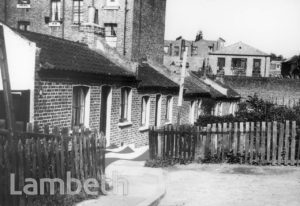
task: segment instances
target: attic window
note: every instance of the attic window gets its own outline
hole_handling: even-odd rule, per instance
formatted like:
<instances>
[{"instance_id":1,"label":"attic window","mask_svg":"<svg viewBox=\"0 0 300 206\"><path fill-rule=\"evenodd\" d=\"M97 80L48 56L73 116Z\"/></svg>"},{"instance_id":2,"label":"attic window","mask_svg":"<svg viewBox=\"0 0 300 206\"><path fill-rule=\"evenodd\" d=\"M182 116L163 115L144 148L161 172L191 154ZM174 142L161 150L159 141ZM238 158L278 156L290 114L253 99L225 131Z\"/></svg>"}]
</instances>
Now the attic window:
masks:
<instances>
[{"instance_id":1,"label":"attic window","mask_svg":"<svg viewBox=\"0 0 300 206\"><path fill-rule=\"evenodd\" d=\"M241 45L239 48L240 49L242 49Z\"/></svg>"}]
</instances>

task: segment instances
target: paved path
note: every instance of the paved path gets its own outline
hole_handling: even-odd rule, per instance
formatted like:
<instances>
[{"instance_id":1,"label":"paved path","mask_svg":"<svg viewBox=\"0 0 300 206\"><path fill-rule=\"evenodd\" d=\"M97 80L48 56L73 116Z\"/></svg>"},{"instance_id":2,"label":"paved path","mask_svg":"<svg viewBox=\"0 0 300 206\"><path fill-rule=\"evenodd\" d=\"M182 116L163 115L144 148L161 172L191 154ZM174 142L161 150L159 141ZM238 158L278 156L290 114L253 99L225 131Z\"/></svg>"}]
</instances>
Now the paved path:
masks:
<instances>
[{"instance_id":1,"label":"paved path","mask_svg":"<svg viewBox=\"0 0 300 206\"><path fill-rule=\"evenodd\" d=\"M263 167L232 165L205 165L194 164L185 166L175 166L175 168L167 169L167 192L164 199L161 202L160 206L226 206L300 206L300 168L292 167Z\"/></svg>"},{"instance_id":2,"label":"paved path","mask_svg":"<svg viewBox=\"0 0 300 206\"><path fill-rule=\"evenodd\" d=\"M106 153L106 171L107 182L113 189L109 191L107 196L101 196L97 199L85 201L76 206L96 206L100 205L105 206L153 206L158 204L158 200L160 200L165 193L165 185L163 171L162 169L145 168L144 165L149 156L148 147L143 147L135 149L134 147L125 147L121 148L112 149Z\"/></svg>"}]
</instances>

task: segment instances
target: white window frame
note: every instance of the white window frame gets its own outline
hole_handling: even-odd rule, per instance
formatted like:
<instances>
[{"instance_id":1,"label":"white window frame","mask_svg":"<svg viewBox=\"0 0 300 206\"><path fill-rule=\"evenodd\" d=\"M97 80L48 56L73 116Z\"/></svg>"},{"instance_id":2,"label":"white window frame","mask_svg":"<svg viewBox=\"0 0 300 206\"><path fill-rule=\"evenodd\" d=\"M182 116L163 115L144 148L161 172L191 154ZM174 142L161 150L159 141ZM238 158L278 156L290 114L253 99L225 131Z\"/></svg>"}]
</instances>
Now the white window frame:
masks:
<instances>
[{"instance_id":1,"label":"white window frame","mask_svg":"<svg viewBox=\"0 0 300 206\"><path fill-rule=\"evenodd\" d=\"M73 24L79 24L83 23L84 14L83 11L83 0L73 0L73 7L72 18ZM76 18L78 19L75 19Z\"/></svg>"},{"instance_id":2,"label":"white window frame","mask_svg":"<svg viewBox=\"0 0 300 206\"><path fill-rule=\"evenodd\" d=\"M77 125L73 125L73 115L74 99L73 97L74 93L74 89L80 87L86 89L87 91L85 95L84 112L83 126L86 128L89 128L90 109L90 88L89 86L81 85L74 85L72 89L72 116L71 123L72 127L75 126L79 126Z\"/></svg>"},{"instance_id":3,"label":"white window frame","mask_svg":"<svg viewBox=\"0 0 300 206\"><path fill-rule=\"evenodd\" d=\"M132 125L131 119L131 115L132 99L132 88L128 87L123 87L121 88L120 105L120 117L119 124L118 124L120 127ZM125 93L127 96L127 109L125 106L126 111L123 111L127 113L126 118L127 119L122 119L122 110L124 109L122 105L122 99L123 95L122 93L127 91L127 93Z\"/></svg>"},{"instance_id":4,"label":"white window frame","mask_svg":"<svg viewBox=\"0 0 300 206\"><path fill-rule=\"evenodd\" d=\"M51 0L51 22L60 22L61 20L61 1L59 0ZM57 12L57 19L55 18L56 14ZM57 11L56 9L57 7Z\"/></svg>"},{"instance_id":5,"label":"white window frame","mask_svg":"<svg viewBox=\"0 0 300 206\"><path fill-rule=\"evenodd\" d=\"M173 97L171 96L167 96L166 99L166 123L164 124L172 124L173 114Z\"/></svg>"},{"instance_id":6,"label":"white window frame","mask_svg":"<svg viewBox=\"0 0 300 206\"><path fill-rule=\"evenodd\" d=\"M149 129L150 121L150 97L148 96L143 96L141 100L141 126L139 130L142 131L147 130Z\"/></svg>"}]
</instances>

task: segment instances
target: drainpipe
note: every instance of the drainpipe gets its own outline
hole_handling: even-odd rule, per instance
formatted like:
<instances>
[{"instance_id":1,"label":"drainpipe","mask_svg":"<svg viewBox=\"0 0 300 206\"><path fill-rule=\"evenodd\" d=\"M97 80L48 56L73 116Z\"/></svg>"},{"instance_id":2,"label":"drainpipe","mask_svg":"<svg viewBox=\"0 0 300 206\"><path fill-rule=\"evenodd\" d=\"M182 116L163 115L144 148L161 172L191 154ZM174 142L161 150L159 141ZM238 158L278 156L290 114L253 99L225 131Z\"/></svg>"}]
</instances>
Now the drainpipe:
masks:
<instances>
[{"instance_id":1,"label":"drainpipe","mask_svg":"<svg viewBox=\"0 0 300 206\"><path fill-rule=\"evenodd\" d=\"M63 3L62 8L62 39L64 39L65 33L65 0L63 0L62 3Z\"/></svg>"},{"instance_id":2,"label":"drainpipe","mask_svg":"<svg viewBox=\"0 0 300 206\"><path fill-rule=\"evenodd\" d=\"M144 0L140 0L140 6L139 11L140 9L139 14L139 29L138 44L138 50L139 58L141 58L141 47L140 49L141 45L141 41L142 25L142 5L143 7L142 1Z\"/></svg>"},{"instance_id":3,"label":"drainpipe","mask_svg":"<svg viewBox=\"0 0 300 206\"><path fill-rule=\"evenodd\" d=\"M127 24L127 16L128 8L127 10L128 6L128 0L125 1L125 5L124 16L125 14L124 21L124 32L123 47L123 54L125 57L126 53L126 32L127 28L126 30Z\"/></svg>"}]
</instances>

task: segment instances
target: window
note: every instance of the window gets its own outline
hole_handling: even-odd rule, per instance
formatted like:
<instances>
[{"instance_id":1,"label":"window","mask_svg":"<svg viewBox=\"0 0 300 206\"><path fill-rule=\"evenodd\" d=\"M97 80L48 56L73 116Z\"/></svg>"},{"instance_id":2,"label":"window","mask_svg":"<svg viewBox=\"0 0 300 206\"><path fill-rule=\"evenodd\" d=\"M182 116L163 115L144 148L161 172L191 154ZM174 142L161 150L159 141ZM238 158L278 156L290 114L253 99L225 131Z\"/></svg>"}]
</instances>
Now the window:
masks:
<instances>
[{"instance_id":1,"label":"window","mask_svg":"<svg viewBox=\"0 0 300 206\"><path fill-rule=\"evenodd\" d=\"M192 50L191 55L194 56L198 55L198 47L194 46L192 46Z\"/></svg>"},{"instance_id":2,"label":"window","mask_svg":"<svg viewBox=\"0 0 300 206\"><path fill-rule=\"evenodd\" d=\"M132 93L130 88L122 88L121 91L121 115L120 122L130 122L131 120L131 99Z\"/></svg>"},{"instance_id":3,"label":"window","mask_svg":"<svg viewBox=\"0 0 300 206\"><path fill-rule=\"evenodd\" d=\"M60 21L61 19L61 1L59 0L51 0L51 21Z\"/></svg>"},{"instance_id":4,"label":"window","mask_svg":"<svg viewBox=\"0 0 300 206\"><path fill-rule=\"evenodd\" d=\"M141 126L145 127L149 127L150 115L150 98L147 96L143 97L142 97L141 114Z\"/></svg>"},{"instance_id":5,"label":"window","mask_svg":"<svg viewBox=\"0 0 300 206\"><path fill-rule=\"evenodd\" d=\"M157 95L156 96L156 103L155 108L156 106L155 111L155 126L160 126L161 124L161 95L159 94Z\"/></svg>"},{"instance_id":6,"label":"window","mask_svg":"<svg viewBox=\"0 0 300 206\"><path fill-rule=\"evenodd\" d=\"M168 55L169 53L169 46L165 46L164 49L164 54Z\"/></svg>"},{"instance_id":7,"label":"window","mask_svg":"<svg viewBox=\"0 0 300 206\"><path fill-rule=\"evenodd\" d=\"M30 22L28 21L18 21L18 28L19 30L28 31L30 28Z\"/></svg>"},{"instance_id":8,"label":"window","mask_svg":"<svg viewBox=\"0 0 300 206\"><path fill-rule=\"evenodd\" d=\"M83 0L73 0L73 23L75 24L79 24L83 22Z\"/></svg>"},{"instance_id":9,"label":"window","mask_svg":"<svg viewBox=\"0 0 300 206\"><path fill-rule=\"evenodd\" d=\"M89 117L88 113L89 113L88 95L89 88L88 87L80 86L76 86L74 87L73 88L73 95L72 122L72 126L88 126L88 124L87 122Z\"/></svg>"},{"instance_id":10,"label":"window","mask_svg":"<svg viewBox=\"0 0 300 206\"><path fill-rule=\"evenodd\" d=\"M30 8L30 0L18 0L17 7L18 8Z\"/></svg>"},{"instance_id":11,"label":"window","mask_svg":"<svg viewBox=\"0 0 300 206\"><path fill-rule=\"evenodd\" d=\"M117 29L117 24L111 23L106 23L104 24L105 28L105 36L108 37L116 37L117 35L117 31L116 33Z\"/></svg>"},{"instance_id":12,"label":"window","mask_svg":"<svg viewBox=\"0 0 300 206\"><path fill-rule=\"evenodd\" d=\"M107 6L119 6L119 4L118 0L107 0L106 2Z\"/></svg>"},{"instance_id":13,"label":"window","mask_svg":"<svg viewBox=\"0 0 300 206\"><path fill-rule=\"evenodd\" d=\"M179 46L175 46L174 49L174 56L179 56Z\"/></svg>"},{"instance_id":14,"label":"window","mask_svg":"<svg viewBox=\"0 0 300 206\"><path fill-rule=\"evenodd\" d=\"M231 67L232 71L233 69L233 74L236 75L244 76L246 75L247 63L247 59L245 58L232 58Z\"/></svg>"},{"instance_id":15,"label":"window","mask_svg":"<svg viewBox=\"0 0 300 206\"><path fill-rule=\"evenodd\" d=\"M172 109L173 105L173 97L171 96L167 96L166 103L166 116L165 120L166 118L166 123L171 123L172 121L172 113L173 111L172 112L173 107Z\"/></svg>"}]
</instances>

